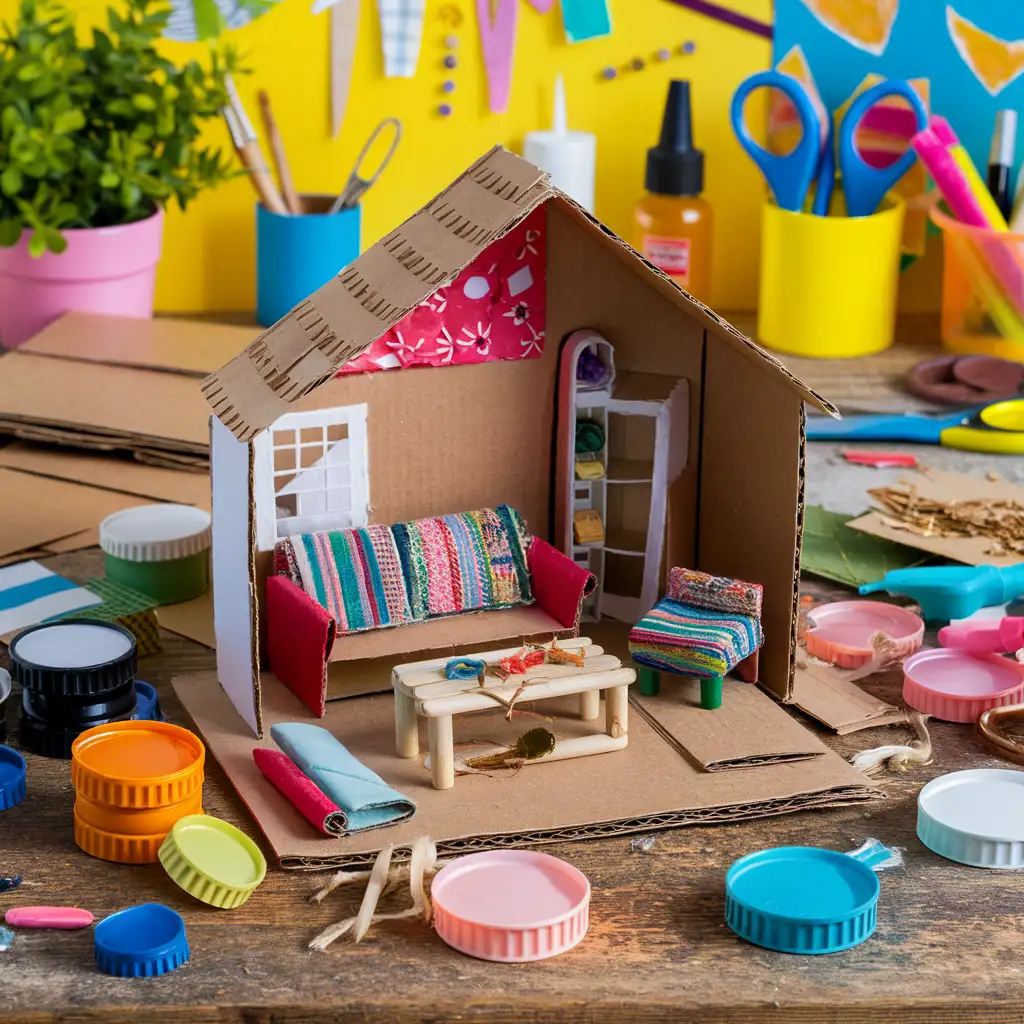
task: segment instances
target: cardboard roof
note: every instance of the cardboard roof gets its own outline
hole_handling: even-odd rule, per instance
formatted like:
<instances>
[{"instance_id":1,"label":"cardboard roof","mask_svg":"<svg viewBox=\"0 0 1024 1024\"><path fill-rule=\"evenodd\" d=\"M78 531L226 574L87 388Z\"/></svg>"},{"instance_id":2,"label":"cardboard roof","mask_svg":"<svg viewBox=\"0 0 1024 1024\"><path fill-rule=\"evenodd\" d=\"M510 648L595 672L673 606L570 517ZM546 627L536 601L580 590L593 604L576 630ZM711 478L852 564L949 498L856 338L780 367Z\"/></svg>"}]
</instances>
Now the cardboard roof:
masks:
<instances>
[{"instance_id":1,"label":"cardboard roof","mask_svg":"<svg viewBox=\"0 0 1024 1024\"><path fill-rule=\"evenodd\" d=\"M546 173L501 147L495 147L424 207L362 255L202 383L202 391L216 416L240 441L248 441L272 424L288 407L331 378L338 369L369 346L435 290L450 281L487 246L513 228L535 208L553 197L569 208L604 245L613 247L633 272L649 272L650 285L684 311L702 321L712 334L775 374L808 402L835 416L836 410L760 347L690 295L550 184Z\"/></svg>"}]
</instances>

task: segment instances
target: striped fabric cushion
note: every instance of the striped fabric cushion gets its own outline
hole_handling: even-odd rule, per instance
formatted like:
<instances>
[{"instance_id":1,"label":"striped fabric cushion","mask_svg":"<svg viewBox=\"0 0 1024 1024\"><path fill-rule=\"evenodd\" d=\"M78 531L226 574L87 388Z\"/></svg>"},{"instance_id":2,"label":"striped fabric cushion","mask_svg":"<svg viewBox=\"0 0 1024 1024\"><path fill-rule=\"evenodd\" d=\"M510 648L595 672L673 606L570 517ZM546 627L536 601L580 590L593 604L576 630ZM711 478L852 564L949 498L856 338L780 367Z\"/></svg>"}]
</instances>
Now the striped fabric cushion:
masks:
<instances>
[{"instance_id":1,"label":"striped fabric cushion","mask_svg":"<svg viewBox=\"0 0 1024 1024\"><path fill-rule=\"evenodd\" d=\"M384 526L296 535L279 542L276 550L277 570L333 615L339 633L351 633L476 610L497 609L533 602L526 556L529 537L516 510L504 506Z\"/></svg>"},{"instance_id":2,"label":"striped fabric cushion","mask_svg":"<svg viewBox=\"0 0 1024 1024\"><path fill-rule=\"evenodd\" d=\"M748 616L699 608L666 597L634 627L629 636L629 650L637 663L677 674L702 677L724 675L761 646L763 635L759 619Z\"/></svg>"}]
</instances>

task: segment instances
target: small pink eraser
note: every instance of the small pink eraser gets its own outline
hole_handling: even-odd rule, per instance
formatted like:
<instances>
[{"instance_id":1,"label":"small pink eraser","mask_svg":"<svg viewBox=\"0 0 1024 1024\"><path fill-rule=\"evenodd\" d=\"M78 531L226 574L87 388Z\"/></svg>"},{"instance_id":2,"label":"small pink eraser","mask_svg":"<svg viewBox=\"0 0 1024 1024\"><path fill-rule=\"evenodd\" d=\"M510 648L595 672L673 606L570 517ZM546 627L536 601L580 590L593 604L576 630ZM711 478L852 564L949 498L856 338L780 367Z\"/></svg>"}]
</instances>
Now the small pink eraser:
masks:
<instances>
[{"instance_id":1,"label":"small pink eraser","mask_svg":"<svg viewBox=\"0 0 1024 1024\"><path fill-rule=\"evenodd\" d=\"M26 906L8 909L5 915L5 923L11 926L25 928L73 930L87 927L93 923L94 917L90 912L77 908L72 908L45 906Z\"/></svg>"}]
</instances>

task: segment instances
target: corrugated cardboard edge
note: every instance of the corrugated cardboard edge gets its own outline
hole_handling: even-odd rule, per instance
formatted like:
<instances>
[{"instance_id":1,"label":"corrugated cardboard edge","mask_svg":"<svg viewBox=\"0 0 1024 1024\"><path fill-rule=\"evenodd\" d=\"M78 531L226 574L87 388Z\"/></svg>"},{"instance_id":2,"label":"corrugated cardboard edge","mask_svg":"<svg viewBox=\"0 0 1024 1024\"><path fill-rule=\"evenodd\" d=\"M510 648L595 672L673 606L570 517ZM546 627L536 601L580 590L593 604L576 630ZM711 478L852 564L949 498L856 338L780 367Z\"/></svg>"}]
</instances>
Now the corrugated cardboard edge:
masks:
<instances>
[{"instance_id":1,"label":"corrugated cardboard edge","mask_svg":"<svg viewBox=\"0 0 1024 1024\"><path fill-rule=\"evenodd\" d=\"M833 666L806 664L800 664L797 669L791 703L839 735L844 735L864 729L885 725L909 723L908 712L869 694L855 683L845 679Z\"/></svg>"},{"instance_id":2,"label":"corrugated cardboard edge","mask_svg":"<svg viewBox=\"0 0 1024 1024\"><path fill-rule=\"evenodd\" d=\"M550 186L547 174L501 147L495 147L456 179L454 183L254 341L240 354L203 382L202 390L213 411L240 441L250 441L295 402L329 379L342 365L359 354L435 290L450 281L488 245L508 232L537 206L555 196L587 225L614 243L626 260L636 260L652 274L651 284L676 305L703 321L715 334L776 373L807 400L831 415L839 415L832 405L800 381L778 361L704 305L680 289L671 279L568 198ZM413 239L426 240L430 246L413 244Z\"/></svg>"}]
</instances>

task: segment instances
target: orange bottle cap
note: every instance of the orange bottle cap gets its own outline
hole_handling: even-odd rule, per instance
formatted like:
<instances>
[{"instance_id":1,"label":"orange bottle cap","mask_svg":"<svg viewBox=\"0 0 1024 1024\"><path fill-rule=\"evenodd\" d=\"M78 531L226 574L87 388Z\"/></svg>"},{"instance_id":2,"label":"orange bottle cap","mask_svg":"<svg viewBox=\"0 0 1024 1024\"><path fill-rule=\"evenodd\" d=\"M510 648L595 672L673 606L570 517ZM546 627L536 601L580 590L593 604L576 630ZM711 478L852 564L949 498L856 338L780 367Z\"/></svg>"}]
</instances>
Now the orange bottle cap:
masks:
<instances>
[{"instance_id":1,"label":"orange bottle cap","mask_svg":"<svg viewBox=\"0 0 1024 1024\"><path fill-rule=\"evenodd\" d=\"M163 808L136 810L119 809L93 803L81 796L77 797L74 810L74 836L76 844L85 852L97 858L117 863L134 864L156 863L159 858L159 851L168 831L180 817L203 813L201 791L197 791L182 803Z\"/></svg>"},{"instance_id":2,"label":"orange bottle cap","mask_svg":"<svg viewBox=\"0 0 1024 1024\"><path fill-rule=\"evenodd\" d=\"M157 808L180 803L202 788L205 749L200 739L188 730L165 722L143 721L122 721L95 727L81 734L72 746L72 782L78 794L93 802L121 808Z\"/></svg>"}]
</instances>

